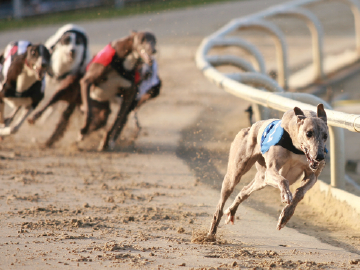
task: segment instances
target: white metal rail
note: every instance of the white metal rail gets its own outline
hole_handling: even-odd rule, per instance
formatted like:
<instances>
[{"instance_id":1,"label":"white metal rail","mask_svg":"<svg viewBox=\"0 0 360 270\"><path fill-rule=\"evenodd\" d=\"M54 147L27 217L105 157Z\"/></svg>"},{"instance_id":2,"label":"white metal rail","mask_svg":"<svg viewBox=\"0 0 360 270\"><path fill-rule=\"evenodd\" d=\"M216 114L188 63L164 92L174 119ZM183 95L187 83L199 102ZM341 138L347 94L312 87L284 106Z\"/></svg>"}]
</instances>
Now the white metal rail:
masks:
<instances>
[{"instance_id":1,"label":"white metal rail","mask_svg":"<svg viewBox=\"0 0 360 270\"><path fill-rule=\"evenodd\" d=\"M303 109L316 111L315 105L323 103L326 109L330 134L330 151L331 185L340 188L344 188L345 177L344 134L343 129L347 129L353 132L360 132L360 115L348 114L332 110L331 106L316 96L308 94L283 92L288 86L287 46L284 35L276 25L266 20L266 18L277 16L295 16L305 21L309 28L312 38L313 61L316 68L316 79L324 78L323 30L320 22L314 14L304 8L305 5L316 3L325 4L330 0L296 0L285 4L276 6L249 16L233 20L213 34L203 40L196 53L196 65L208 79L229 93L258 105L284 112L297 106ZM265 62L261 54L255 46L240 38L227 36L228 34L241 29L255 29L263 31L271 35L275 40L278 71L278 83L265 75ZM213 47L237 46L243 49L253 56L256 62L255 67L245 60L232 55L221 56L207 55ZM354 16L355 32L355 39L357 56L356 60L360 58L360 3L356 0L332 0L348 4ZM245 71L240 73L224 74L218 71L215 66L230 65L236 66ZM272 92L260 90L248 85L248 84L262 87Z\"/></svg>"}]
</instances>

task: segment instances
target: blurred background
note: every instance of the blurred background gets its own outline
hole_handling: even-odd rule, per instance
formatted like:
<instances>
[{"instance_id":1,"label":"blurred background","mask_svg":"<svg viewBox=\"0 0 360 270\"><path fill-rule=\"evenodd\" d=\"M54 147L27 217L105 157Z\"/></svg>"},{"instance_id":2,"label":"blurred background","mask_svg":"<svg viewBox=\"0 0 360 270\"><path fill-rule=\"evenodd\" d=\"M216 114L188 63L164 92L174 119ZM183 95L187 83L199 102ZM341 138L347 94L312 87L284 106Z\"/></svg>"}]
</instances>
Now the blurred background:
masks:
<instances>
[{"instance_id":1,"label":"blurred background","mask_svg":"<svg viewBox=\"0 0 360 270\"><path fill-rule=\"evenodd\" d=\"M0 18L19 18L57 12L70 10L74 10L84 8L88 8L100 6L110 6L121 7L128 3L131 3L143 1L144 0L63 0L59 1L55 0L0 0Z\"/></svg>"}]
</instances>

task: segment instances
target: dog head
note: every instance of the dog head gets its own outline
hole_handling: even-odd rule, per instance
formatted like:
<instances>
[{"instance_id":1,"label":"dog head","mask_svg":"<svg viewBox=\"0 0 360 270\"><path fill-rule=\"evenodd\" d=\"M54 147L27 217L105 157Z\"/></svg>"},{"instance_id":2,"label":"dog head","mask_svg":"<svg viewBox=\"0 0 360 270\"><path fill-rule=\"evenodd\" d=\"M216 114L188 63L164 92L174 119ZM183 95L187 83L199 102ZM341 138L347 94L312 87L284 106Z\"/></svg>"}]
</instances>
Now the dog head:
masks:
<instances>
[{"instance_id":1,"label":"dog head","mask_svg":"<svg viewBox=\"0 0 360 270\"><path fill-rule=\"evenodd\" d=\"M84 63L86 55L87 43L87 39L84 34L79 32L73 31L65 32L51 49L51 66L52 72L56 76L60 76L66 73L80 70L82 65Z\"/></svg>"},{"instance_id":2,"label":"dog head","mask_svg":"<svg viewBox=\"0 0 360 270\"><path fill-rule=\"evenodd\" d=\"M328 138L328 134L327 117L322 103L317 106L317 114L311 111L307 111L303 112L299 107L295 107L293 111L293 118L289 127L290 130L288 131L295 147L300 148L304 152L309 163L309 166L312 171L316 171L318 169L319 165L325 158L325 144Z\"/></svg>"},{"instance_id":3,"label":"dog head","mask_svg":"<svg viewBox=\"0 0 360 270\"><path fill-rule=\"evenodd\" d=\"M36 44L38 45L31 45L27 47L27 50L25 60L26 65L28 66L35 71L36 76L37 80L42 80L45 74L48 69L50 62L50 54L48 50L45 46L41 44Z\"/></svg>"},{"instance_id":4,"label":"dog head","mask_svg":"<svg viewBox=\"0 0 360 270\"><path fill-rule=\"evenodd\" d=\"M60 39L58 43L55 46L56 49L62 52L62 54L66 59L68 62L72 62L77 59L81 59L83 56L85 48L84 46L87 42L86 43L86 38L81 34L73 32L66 32Z\"/></svg>"},{"instance_id":5,"label":"dog head","mask_svg":"<svg viewBox=\"0 0 360 270\"><path fill-rule=\"evenodd\" d=\"M154 35L152 33L148 32L132 32L133 40L133 50L136 51L139 56L143 61L145 63L149 65L150 67L152 64L152 55L156 53L156 47L155 49L156 43L156 39Z\"/></svg>"}]
</instances>

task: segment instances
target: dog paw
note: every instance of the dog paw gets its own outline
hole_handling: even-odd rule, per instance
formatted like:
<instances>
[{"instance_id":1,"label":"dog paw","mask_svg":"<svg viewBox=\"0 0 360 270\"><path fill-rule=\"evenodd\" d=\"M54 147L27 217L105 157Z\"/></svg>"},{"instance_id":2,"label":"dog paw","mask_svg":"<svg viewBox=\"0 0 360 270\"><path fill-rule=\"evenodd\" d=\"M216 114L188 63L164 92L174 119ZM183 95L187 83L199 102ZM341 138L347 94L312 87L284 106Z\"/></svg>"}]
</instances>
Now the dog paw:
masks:
<instances>
[{"instance_id":1,"label":"dog paw","mask_svg":"<svg viewBox=\"0 0 360 270\"><path fill-rule=\"evenodd\" d=\"M10 134L14 134L18 132L19 128L17 127L13 127L11 128L10 129Z\"/></svg>"},{"instance_id":2,"label":"dog paw","mask_svg":"<svg viewBox=\"0 0 360 270\"><path fill-rule=\"evenodd\" d=\"M292 194L289 190L284 192L283 192L281 196L281 199L282 203L290 204L292 202L293 198Z\"/></svg>"},{"instance_id":3,"label":"dog paw","mask_svg":"<svg viewBox=\"0 0 360 270\"><path fill-rule=\"evenodd\" d=\"M107 142L101 141L97 149L99 152L100 152L104 151L109 150L109 144Z\"/></svg>"},{"instance_id":4,"label":"dog paw","mask_svg":"<svg viewBox=\"0 0 360 270\"><path fill-rule=\"evenodd\" d=\"M36 121L32 118L30 118L27 120L30 125L33 125L35 122Z\"/></svg>"},{"instance_id":5,"label":"dog paw","mask_svg":"<svg viewBox=\"0 0 360 270\"><path fill-rule=\"evenodd\" d=\"M295 207L291 205L288 205L284 207L279 217L278 223L277 225L277 229L280 230L285 226L290 219L294 213L295 209Z\"/></svg>"},{"instance_id":6,"label":"dog paw","mask_svg":"<svg viewBox=\"0 0 360 270\"><path fill-rule=\"evenodd\" d=\"M226 221L225 219L225 224L227 224L232 223L230 224L234 225L234 217L235 216L231 215L231 211L228 209L226 210L225 210L224 214L228 215L227 216Z\"/></svg>"},{"instance_id":7,"label":"dog paw","mask_svg":"<svg viewBox=\"0 0 360 270\"><path fill-rule=\"evenodd\" d=\"M208 233L206 236L207 243L208 242L215 242L216 240L216 235L214 234Z\"/></svg>"},{"instance_id":8,"label":"dog paw","mask_svg":"<svg viewBox=\"0 0 360 270\"><path fill-rule=\"evenodd\" d=\"M114 140L110 140L108 144L110 150L114 150L116 144Z\"/></svg>"},{"instance_id":9,"label":"dog paw","mask_svg":"<svg viewBox=\"0 0 360 270\"><path fill-rule=\"evenodd\" d=\"M76 141L79 142L80 142L84 139L84 135L80 133L79 133Z\"/></svg>"}]
</instances>

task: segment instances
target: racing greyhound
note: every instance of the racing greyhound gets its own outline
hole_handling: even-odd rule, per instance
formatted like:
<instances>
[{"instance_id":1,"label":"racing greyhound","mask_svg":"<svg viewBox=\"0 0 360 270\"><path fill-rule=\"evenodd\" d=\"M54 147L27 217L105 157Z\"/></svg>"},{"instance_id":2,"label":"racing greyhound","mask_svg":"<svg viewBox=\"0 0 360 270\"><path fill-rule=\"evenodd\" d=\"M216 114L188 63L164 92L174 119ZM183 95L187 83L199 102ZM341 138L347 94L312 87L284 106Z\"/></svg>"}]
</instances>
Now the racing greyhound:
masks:
<instances>
[{"instance_id":1,"label":"racing greyhound","mask_svg":"<svg viewBox=\"0 0 360 270\"><path fill-rule=\"evenodd\" d=\"M323 104L318 104L317 113L310 111L303 111L297 107L286 112L281 120L275 119L266 120L257 122L250 127L241 130L235 137L230 149L227 172L223 180L220 198L208 234L208 238L214 238L222 215L224 205L243 175L255 164L257 171L254 179L239 192L231 206L224 211L227 217L226 223L234 223L234 217L238 207L253 192L269 185L280 189L281 201L286 204L282 211L278 221L277 228L279 230L284 227L294 213L296 206L303 198L305 194L316 182L318 177L325 165L325 155L327 151L325 146L328 136L327 118ZM289 186L302 177L301 185L292 196Z\"/></svg>"},{"instance_id":2,"label":"racing greyhound","mask_svg":"<svg viewBox=\"0 0 360 270\"><path fill-rule=\"evenodd\" d=\"M121 95L122 99L122 103L116 119L112 125L106 132L98 148L99 152L108 148L110 138L114 143L120 134L125 124L133 102L136 96L137 90L137 81L135 77L137 67L142 61L152 67L152 56L155 52L156 38L151 32L132 32L129 36L112 42L96 55L90 63L84 76L80 81L81 89L81 95L85 119L84 124L80 131L79 139L82 140L85 135L88 134L92 116L90 100L101 102L111 101L115 99L117 95Z\"/></svg>"},{"instance_id":3,"label":"racing greyhound","mask_svg":"<svg viewBox=\"0 0 360 270\"><path fill-rule=\"evenodd\" d=\"M3 126L0 130L0 135L4 136L16 133L26 118L36 107L43 98L45 86L44 76L49 66L50 58L50 54L48 50L44 45L40 44L33 45L28 41L21 40L8 44L0 58L0 122ZM14 109L10 116L4 120L4 101ZM17 113L23 107L26 108L14 127L9 127Z\"/></svg>"},{"instance_id":4,"label":"racing greyhound","mask_svg":"<svg viewBox=\"0 0 360 270\"><path fill-rule=\"evenodd\" d=\"M81 106L80 85L80 80L84 74L87 66L91 59L87 33L84 29L79 26L72 24L66 24L57 30L57 32L46 41L45 45L49 50L51 54L50 67L48 71L47 81L56 89L51 98L33 115L28 120L29 124L33 124L45 113L52 112L54 105L59 101L65 101L67 105L66 109L63 111L60 119L55 129L49 139L45 142L45 146L50 147L63 136L69 123L70 118L76 108ZM107 117L110 113L110 105L108 101L104 103L94 103L92 112L95 118L91 125L90 130L95 130L100 128L106 124Z\"/></svg>"}]
</instances>

